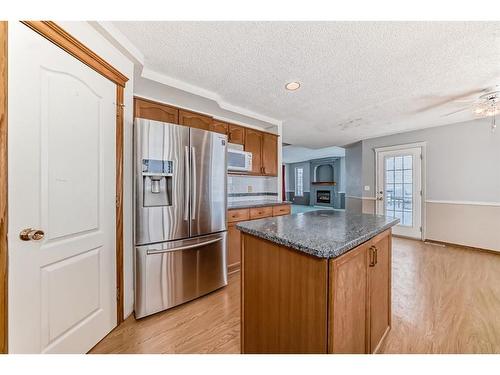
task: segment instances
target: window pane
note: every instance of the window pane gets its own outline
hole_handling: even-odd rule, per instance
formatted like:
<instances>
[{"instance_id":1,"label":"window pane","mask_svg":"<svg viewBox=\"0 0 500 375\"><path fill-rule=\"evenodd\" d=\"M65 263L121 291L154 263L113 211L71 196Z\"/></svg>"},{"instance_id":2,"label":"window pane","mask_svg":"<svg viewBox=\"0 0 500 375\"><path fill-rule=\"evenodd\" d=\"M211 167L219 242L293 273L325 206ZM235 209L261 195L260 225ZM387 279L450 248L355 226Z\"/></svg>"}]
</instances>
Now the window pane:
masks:
<instances>
[{"instance_id":1,"label":"window pane","mask_svg":"<svg viewBox=\"0 0 500 375\"><path fill-rule=\"evenodd\" d=\"M404 197L407 198L411 198L412 196L412 184L404 184Z\"/></svg>"},{"instance_id":2,"label":"window pane","mask_svg":"<svg viewBox=\"0 0 500 375\"><path fill-rule=\"evenodd\" d=\"M403 215L403 225L408 226L413 226L412 219L412 213L411 211L409 212L404 212Z\"/></svg>"},{"instance_id":3,"label":"window pane","mask_svg":"<svg viewBox=\"0 0 500 375\"><path fill-rule=\"evenodd\" d=\"M393 157L389 157L387 158L386 159L386 170L393 170L394 168L394 159Z\"/></svg>"},{"instance_id":4,"label":"window pane","mask_svg":"<svg viewBox=\"0 0 500 375\"><path fill-rule=\"evenodd\" d=\"M406 155L408 156L404 156L404 160L403 165L404 165L404 169L412 169L412 159L413 159L412 155Z\"/></svg>"},{"instance_id":5,"label":"window pane","mask_svg":"<svg viewBox=\"0 0 500 375\"><path fill-rule=\"evenodd\" d=\"M412 199L404 199L404 210L407 211L411 211L412 209Z\"/></svg>"},{"instance_id":6,"label":"window pane","mask_svg":"<svg viewBox=\"0 0 500 375\"><path fill-rule=\"evenodd\" d=\"M394 213L394 217L395 217L401 220L400 225L403 221L403 213L399 211L395 211Z\"/></svg>"},{"instance_id":7,"label":"window pane","mask_svg":"<svg viewBox=\"0 0 500 375\"><path fill-rule=\"evenodd\" d=\"M386 183L393 183L394 181L394 172L392 169L391 171L387 171L386 174Z\"/></svg>"},{"instance_id":8,"label":"window pane","mask_svg":"<svg viewBox=\"0 0 500 375\"><path fill-rule=\"evenodd\" d=\"M385 216L392 217L396 216L395 215L393 210L386 210Z\"/></svg>"},{"instance_id":9,"label":"window pane","mask_svg":"<svg viewBox=\"0 0 500 375\"><path fill-rule=\"evenodd\" d=\"M394 164L395 164L395 168L396 170L400 169L399 170L403 169L403 157L401 156L399 156L394 158L395 159Z\"/></svg>"},{"instance_id":10,"label":"window pane","mask_svg":"<svg viewBox=\"0 0 500 375\"><path fill-rule=\"evenodd\" d=\"M403 197L403 185L401 184L395 184L394 187L394 195L396 199L402 199Z\"/></svg>"},{"instance_id":11,"label":"window pane","mask_svg":"<svg viewBox=\"0 0 500 375\"><path fill-rule=\"evenodd\" d=\"M403 171L401 170L397 170L393 173L395 173L394 179L395 177L395 183L402 183L403 181Z\"/></svg>"},{"instance_id":12,"label":"window pane","mask_svg":"<svg viewBox=\"0 0 500 375\"><path fill-rule=\"evenodd\" d=\"M303 196L303 168L295 168L295 195L298 196Z\"/></svg>"},{"instance_id":13,"label":"window pane","mask_svg":"<svg viewBox=\"0 0 500 375\"><path fill-rule=\"evenodd\" d=\"M412 170L410 169L408 170L404 170L404 182L407 183L411 183L412 181Z\"/></svg>"},{"instance_id":14,"label":"window pane","mask_svg":"<svg viewBox=\"0 0 500 375\"><path fill-rule=\"evenodd\" d=\"M392 194L392 193L389 195L386 194L385 201L385 203L386 209L390 210L394 210L394 200Z\"/></svg>"}]
</instances>

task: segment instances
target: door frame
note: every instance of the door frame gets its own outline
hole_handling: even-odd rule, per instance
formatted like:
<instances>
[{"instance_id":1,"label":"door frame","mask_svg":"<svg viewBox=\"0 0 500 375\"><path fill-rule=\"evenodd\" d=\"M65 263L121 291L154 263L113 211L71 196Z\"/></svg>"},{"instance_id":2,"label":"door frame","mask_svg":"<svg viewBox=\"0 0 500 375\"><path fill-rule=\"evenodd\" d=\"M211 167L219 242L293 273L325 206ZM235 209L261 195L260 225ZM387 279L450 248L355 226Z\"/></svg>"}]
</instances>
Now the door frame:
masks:
<instances>
[{"instance_id":1,"label":"door frame","mask_svg":"<svg viewBox=\"0 0 500 375\"><path fill-rule=\"evenodd\" d=\"M421 189L422 193L421 200L421 228L422 226L421 237L422 242L426 237L426 207L425 203L426 199L426 151L427 142L423 141L421 142L417 142L397 145L381 147L374 148L375 156L375 194L378 190L379 182L379 173L378 166L379 153L389 151L396 151L411 148L421 148ZM374 208L376 215L378 208L377 201L375 201L375 208Z\"/></svg>"},{"instance_id":2,"label":"door frame","mask_svg":"<svg viewBox=\"0 0 500 375\"><path fill-rule=\"evenodd\" d=\"M21 22L80 61L116 84L116 207L116 249L117 326L123 321L124 303L123 242L123 160L124 138L124 102L123 104L124 90L128 78L99 56L55 23L51 21L21 21ZM8 152L7 139L8 125L7 121L8 99L8 78L7 74L8 66L8 50L7 46L8 25L7 21L0 21L0 28L0 353L8 353L8 232L8 189Z\"/></svg>"}]
</instances>

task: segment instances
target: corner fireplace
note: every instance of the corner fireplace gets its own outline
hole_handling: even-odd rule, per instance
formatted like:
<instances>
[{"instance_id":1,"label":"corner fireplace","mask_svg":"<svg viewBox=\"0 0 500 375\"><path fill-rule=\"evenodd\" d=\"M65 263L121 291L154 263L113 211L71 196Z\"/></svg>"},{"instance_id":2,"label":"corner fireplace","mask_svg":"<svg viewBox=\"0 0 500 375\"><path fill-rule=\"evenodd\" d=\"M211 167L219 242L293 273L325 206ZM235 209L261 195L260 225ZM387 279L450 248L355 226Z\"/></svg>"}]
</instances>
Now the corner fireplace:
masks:
<instances>
[{"instance_id":1,"label":"corner fireplace","mask_svg":"<svg viewBox=\"0 0 500 375\"><path fill-rule=\"evenodd\" d=\"M331 192L328 190L317 190L316 195L316 201L319 203L330 204L331 202Z\"/></svg>"}]
</instances>

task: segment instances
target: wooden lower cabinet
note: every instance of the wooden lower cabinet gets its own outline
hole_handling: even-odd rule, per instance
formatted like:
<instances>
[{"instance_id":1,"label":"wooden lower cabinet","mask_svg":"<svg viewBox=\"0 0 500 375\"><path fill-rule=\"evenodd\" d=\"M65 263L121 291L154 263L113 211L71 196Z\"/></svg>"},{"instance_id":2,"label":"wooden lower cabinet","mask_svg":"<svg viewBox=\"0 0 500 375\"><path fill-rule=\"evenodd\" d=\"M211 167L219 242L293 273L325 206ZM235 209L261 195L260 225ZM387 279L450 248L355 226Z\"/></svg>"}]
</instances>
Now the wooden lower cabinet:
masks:
<instances>
[{"instance_id":1,"label":"wooden lower cabinet","mask_svg":"<svg viewBox=\"0 0 500 375\"><path fill-rule=\"evenodd\" d=\"M375 353L391 326L391 230L389 229L338 258L328 259L313 257L283 246L246 234L242 234L242 353ZM309 299L310 293L315 299Z\"/></svg>"},{"instance_id":2,"label":"wooden lower cabinet","mask_svg":"<svg viewBox=\"0 0 500 375\"><path fill-rule=\"evenodd\" d=\"M363 245L331 262L329 273L329 284L331 292L329 296L330 301L329 320L329 345L328 352L333 353L354 353L363 354L369 351L367 336L367 319L368 277L366 270L368 266L367 245Z\"/></svg>"},{"instance_id":3,"label":"wooden lower cabinet","mask_svg":"<svg viewBox=\"0 0 500 375\"><path fill-rule=\"evenodd\" d=\"M390 330L391 320L391 257L392 251L391 247L392 243L390 236L383 236L378 241L374 241L373 246L375 249L375 264L369 268L368 276L369 284L369 329L370 337L369 341L370 345L369 350L370 353L377 351L378 347L385 335Z\"/></svg>"},{"instance_id":4,"label":"wooden lower cabinet","mask_svg":"<svg viewBox=\"0 0 500 375\"><path fill-rule=\"evenodd\" d=\"M234 272L240 269L241 257L240 251L241 243L241 233L236 227L236 223L228 223L228 256L227 260L228 268L228 273Z\"/></svg>"},{"instance_id":5,"label":"wooden lower cabinet","mask_svg":"<svg viewBox=\"0 0 500 375\"><path fill-rule=\"evenodd\" d=\"M329 342L329 353L374 353L390 328L391 302L390 288L391 284L391 231L387 230L347 253L338 258L330 260L330 285Z\"/></svg>"},{"instance_id":6,"label":"wooden lower cabinet","mask_svg":"<svg viewBox=\"0 0 500 375\"><path fill-rule=\"evenodd\" d=\"M241 232L236 229L236 224L239 222L275 216L281 216L290 214L291 211L290 204L282 204L284 205L237 209L232 209L228 210L227 218L228 222L228 273L236 272L240 270L241 256Z\"/></svg>"}]
</instances>

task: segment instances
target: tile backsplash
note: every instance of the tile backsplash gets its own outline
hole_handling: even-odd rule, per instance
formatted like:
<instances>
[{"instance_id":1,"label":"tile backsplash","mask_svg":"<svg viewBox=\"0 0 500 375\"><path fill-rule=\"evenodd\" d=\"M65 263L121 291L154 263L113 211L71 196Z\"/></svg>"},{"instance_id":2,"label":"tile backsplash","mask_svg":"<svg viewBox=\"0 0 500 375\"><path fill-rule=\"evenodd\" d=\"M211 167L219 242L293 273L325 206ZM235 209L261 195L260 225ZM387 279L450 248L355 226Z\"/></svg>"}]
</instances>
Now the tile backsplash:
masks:
<instances>
[{"instance_id":1,"label":"tile backsplash","mask_svg":"<svg viewBox=\"0 0 500 375\"><path fill-rule=\"evenodd\" d=\"M247 176L228 176L228 201L234 201L262 199L275 199L277 196L277 177Z\"/></svg>"}]
</instances>

